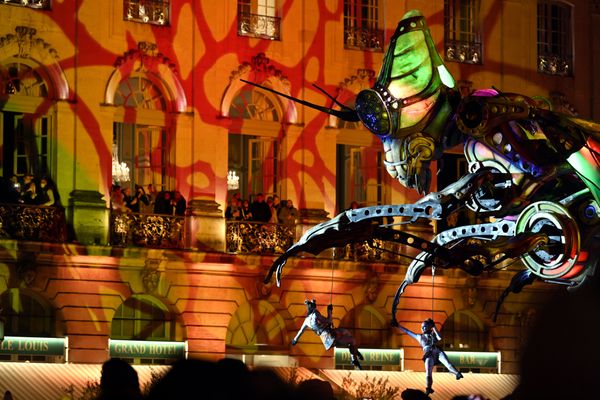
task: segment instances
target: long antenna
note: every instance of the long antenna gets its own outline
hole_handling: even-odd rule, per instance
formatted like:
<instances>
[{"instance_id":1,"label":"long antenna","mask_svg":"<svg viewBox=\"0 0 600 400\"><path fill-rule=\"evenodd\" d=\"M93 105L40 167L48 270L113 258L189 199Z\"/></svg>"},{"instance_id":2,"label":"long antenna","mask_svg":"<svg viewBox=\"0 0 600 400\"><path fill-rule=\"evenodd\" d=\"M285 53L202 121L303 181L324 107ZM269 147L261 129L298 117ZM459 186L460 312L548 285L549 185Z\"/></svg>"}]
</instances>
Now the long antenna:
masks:
<instances>
[{"instance_id":1,"label":"long antenna","mask_svg":"<svg viewBox=\"0 0 600 400\"><path fill-rule=\"evenodd\" d=\"M322 88L317 85L314 83L311 85L313 86L320 91L327 97L331 100L336 104L342 108L347 110L354 111L354 110L347 106L341 103L331 95Z\"/></svg>"},{"instance_id":2,"label":"long antenna","mask_svg":"<svg viewBox=\"0 0 600 400\"><path fill-rule=\"evenodd\" d=\"M306 106L328 114L333 115L345 121L352 122L356 122L360 121L359 117L355 110L345 106L344 110L335 110L330 108L317 105L297 98L275 90L265 86L261 85L242 79L240 81L273 93L288 99Z\"/></svg>"}]
</instances>

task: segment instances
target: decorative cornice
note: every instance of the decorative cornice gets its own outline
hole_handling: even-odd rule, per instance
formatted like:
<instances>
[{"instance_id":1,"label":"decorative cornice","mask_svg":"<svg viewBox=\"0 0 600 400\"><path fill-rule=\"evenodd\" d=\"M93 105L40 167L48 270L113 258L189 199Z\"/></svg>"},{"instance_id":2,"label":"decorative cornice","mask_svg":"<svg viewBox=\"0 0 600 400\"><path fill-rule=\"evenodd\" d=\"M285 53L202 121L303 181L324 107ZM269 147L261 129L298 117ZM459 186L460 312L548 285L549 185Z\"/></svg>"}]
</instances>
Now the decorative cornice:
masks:
<instances>
[{"instance_id":1,"label":"decorative cornice","mask_svg":"<svg viewBox=\"0 0 600 400\"><path fill-rule=\"evenodd\" d=\"M162 64L167 66L175 75L179 75L175 64L168 57L157 51L158 47L155 43L147 42L142 41L138 43L137 49L132 49L126 52L115 60L114 67L119 68L131 62L132 64L139 60L140 64L136 71L142 71L144 72L153 71L157 72L158 65Z\"/></svg>"},{"instance_id":2,"label":"decorative cornice","mask_svg":"<svg viewBox=\"0 0 600 400\"><path fill-rule=\"evenodd\" d=\"M17 54L14 55L21 58L30 58L32 50L35 48L42 50L50 54L53 59L57 59L58 57L57 51L48 43L41 38L36 37L37 33L37 29L27 26L17 26L15 29L15 34L10 34L0 37L0 47L8 46L14 43L17 45Z\"/></svg>"}]
</instances>

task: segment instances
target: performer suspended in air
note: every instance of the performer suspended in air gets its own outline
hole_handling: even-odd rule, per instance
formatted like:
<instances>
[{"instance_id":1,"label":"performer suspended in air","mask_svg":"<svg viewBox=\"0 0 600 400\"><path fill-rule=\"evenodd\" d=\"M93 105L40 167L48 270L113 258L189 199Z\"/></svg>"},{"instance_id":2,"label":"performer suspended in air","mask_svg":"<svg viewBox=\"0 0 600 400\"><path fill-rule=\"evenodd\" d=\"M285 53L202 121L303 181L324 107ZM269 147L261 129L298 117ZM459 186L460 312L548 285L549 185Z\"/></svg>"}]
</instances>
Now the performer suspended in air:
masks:
<instances>
[{"instance_id":1,"label":"performer suspended in air","mask_svg":"<svg viewBox=\"0 0 600 400\"><path fill-rule=\"evenodd\" d=\"M415 333L404 327L394 320L392 323L393 326L407 334L419 342L423 350L423 361L425 362L426 378L426 394L434 393L432 386L433 381L432 376L433 368L436 363L440 362L455 376L457 380L463 378L462 373L455 368L450 362L445 353L437 344L441 339L433 320L430 318L423 322L421 326L422 334Z\"/></svg>"},{"instance_id":2,"label":"performer suspended in air","mask_svg":"<svg viewBox=\"0 0 600 400\"><path fill-rule=\"evenodd\" d=\"M359 352L354 339L348 329L340 328L333 328L332 319L333 304L327 305L327 317L325 317L317 310L316 300L304 300L307 307L307 315L300 329L292 341L292 345L296 345L300 337L308 327L320 337L327 351L333 346L338 347L345 347L349 349L352 364L359 369L362 369L359 360L363 360L363 355Z\"/></svg>"}]
</instances>

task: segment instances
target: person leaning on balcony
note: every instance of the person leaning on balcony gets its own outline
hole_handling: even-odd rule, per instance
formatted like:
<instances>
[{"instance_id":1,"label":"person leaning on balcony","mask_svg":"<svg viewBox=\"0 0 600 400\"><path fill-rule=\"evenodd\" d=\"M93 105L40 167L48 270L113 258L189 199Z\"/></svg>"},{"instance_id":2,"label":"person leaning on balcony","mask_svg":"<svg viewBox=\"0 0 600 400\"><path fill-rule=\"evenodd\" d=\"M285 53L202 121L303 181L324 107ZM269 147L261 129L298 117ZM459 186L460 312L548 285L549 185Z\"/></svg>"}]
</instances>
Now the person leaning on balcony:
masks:
<instances>
[{"instance_id":1,"label":"person leaning on balcony","mask_svg":"<svg viewBox=\"0 0 600 400\"><path fill-rule=\"evenodd\" d=\"M20 202L29 205L36 205L37 190L37 186L34 180L33 175L27 173L24 177L23 191L22 189L20 197Z\"/></svg>"},{"instance_id":2,"label":"person leaning on balcony","mask_svg":"<svg viewBox=\"0 0 600 400\"><path fill-rule=\"evenodd\" d=\"M241 210L240 208L241 219L246 221L253 220L253 215L250 209L249 202L248 200L243 200Z\"/></svg>"},{"instance_id":3,"label":"person leaning on balcony","mask_svg":"<svg viewBox=\"0 0 600 400\"><path fill-rule=\"evenodd\" d=\"M296 223L299 216L298 210L293 206L293 201L288 199L285 206L281 208L278 217L279 221L283 224L289 226L295 226Z\"/></svg>"},{"instance_id":4,"label":"person leaning on balcony","mask_svg":"<svg viewBox=\"0 0 600 400\"><path fill-rule=\"evenodd\" d=\"M182 195L178 190L174 190L173 193L172 199L171 203L173 207L174 215L180 216L184 216L185 215L186 207L187 204L185 199Z\"/></svg>"},{"instance_id":5,"label":"person leaning on balcony","mask_svg":"<svg viewBox=\"0 0 600 400\"><path fill-rule=\"evenodd\" d=\"M111 189L110 197L111 205L112 210L117 211L129 211L125 206L124 200L124 196L121 187L118 185L113 185Z\"/></svg>"},{"instance_id":6,"label":"person leaning on balcony","mask_svg":"<svg viewBox=\"0 0 600 400\"><path fill-rule=\"evenodd\" d=\"M46 177L42 177L40 181L40 187L39 192L37 198L37 204L45 206L51 206L56 205L57 201L56 202L55 191L52 184L49 183L49 179Z\"/></svg>"},{"instance_id":7,"label":"person leaning on balcony","mask_svg":"<svg viewBox=\"0 0 600 400\"><path fill-rule=\"evenodd\" d=\"M131 189L128 187L126 187L122 189L123 194L123 198L125 206L129 211L130 212L139 213L140 209L140 206L139 199L131 194Z\"/></svg>"},{"instance_id":8,"label":"person leaning on balcony","mask_svg":"<svg viewBox=\"0 0 600 400\"><path fill-rule=\"evenodd\" d=\"M269 221L269 223L273 223L275 224L279 223L278 216L278 211L276 207L275 208L274 197L272 196L268 196L266 202L269 207L271 213L271 217Z\"/></svg>"},{"instance_id":9,"label":"person leaning on balcony","mask_svg":"<svg viewBox=\"0 0 600 400\"><path fill-rule=\"evenodd\" d=\"M160 191L157 196L155 201L154 214L160 214L173 215L174 209L173 211L173 206L171 202L171 191Z\"/></svg>"},{"instance_id":10,"label":"person leaning on balcony","mask_svg":"<svg viewBox=\"0 0 600 400\"><path fill-rule=\"evenodd\" d=\"M238 200L236 197L232 197L229 202L229 204L226 209L225 212L225 218L228 220L237 220L241 219L241 212L239 208L238 207Z\"/></svg>"},{"instance_id":11,"label":"person leaning on balcony","mask_svg":"<svg viewBox=\"0 0 600 400\"><path fill-rule=\"evenodd\" d=\"M157 195L157 193L153 186L151 183L147 185L147 189L145 192L145 194L148 200L148 204L146 205L142 204L141 207L143 213L149 214L154 212L154 207Z\"/></svg>"}]
</instances>

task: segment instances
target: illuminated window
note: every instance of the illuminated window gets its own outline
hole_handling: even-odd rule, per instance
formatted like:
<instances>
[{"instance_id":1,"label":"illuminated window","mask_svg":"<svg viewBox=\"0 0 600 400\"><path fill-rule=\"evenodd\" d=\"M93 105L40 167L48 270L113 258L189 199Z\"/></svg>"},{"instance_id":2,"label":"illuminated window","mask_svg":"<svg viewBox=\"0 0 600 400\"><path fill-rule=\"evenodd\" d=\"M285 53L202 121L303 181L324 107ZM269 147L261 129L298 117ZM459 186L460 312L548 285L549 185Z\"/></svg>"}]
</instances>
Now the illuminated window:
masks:
<instances>
[{"instance_id":1,"label":"illuminated window","mask_svg":"<svg viewBox=\"0 0 600 400\"><path fill-rule=\"evenodd\" d=\"M280 40L280 19L277 15L277 4L276 0L238 0L238 35L245 36L256 37L265 39Z\"/></svg>"},{"instance_id":2,"label":"illuminated window","mask_svg":"<svg viewBox=\"0 0 600 400\"><path fill-rule=\"evenodd\" d=\"M344 0L344 43L346 48L353 49L370 50L383 51L383 31L379 29L379 20L380 20L378 0Z\"/></svg>"},{"instance_id":3,"label":"illuminated window","mask_svg":"<svg viewBox=\"0 0 600 400\"><path fill-rule=\"evenodd\" d=\"M445 25L444 34L445 60L449 61L472 64L483 64L482 34L479 14L480 10L480 0L445 0L444 9L444 21Z\"/></svg>"},{"instance_id":4,"label":"illuminated window","mask_svg":"<svg viewBox=\"0 0 600 400\"><path fill-rule=\"evenodd\" d=\"M162 304L149 298L140 298L132 297L125 301L116 311L111 324L111 339L136 340L147 340L168 341L175 340L175 323L170 313Z\"/></svg>"},{"instance_id":5,"label":"illuminated window","mask_svg":"<svg viewBox=\"0 0 600 400\"><path fill-rule=\"evenodd\" d=\"M0 298L2 306L0 309L0 315L4 320L4 335L9 336L54 337L54 317L50 306L32 296L17 289L9 289L4 292Z\"/></svg>"},{"instance_id":6,"label":"illuminated window","mask_svg":"<svg viewBox=\"0 0 600 400\"><path fill-rule=\"evenodd\" d=\"M2 4L8 4L26 7L37 9L42 9L47 10L51 9L51 0L2 0Z\"/></svg>"},{"instance_id":7,"label":"illuminated window","mask_svg":"<svg viewBox=\"0 0 600 400\"><path fill-rule=\"evenodd\" d=\"M123 4L124 20L140 22L158 25L167 25L169 22L170 0L124 0Z\"/></svg>"},{"instance_id":8,"label":"illuminated window","mask_svg":"<svg viewBox=\"0 0 600 400\"><path fill-rule=\"evenodd\" d=\"M130 173L129 179L118 182L122 185L131 185L136 184L146 187L151 183L156 190L168 190L168 166L170 153L167 144L168 136L165 127L139 123L123 122L115 122L113 128L113 152L117 158L119 163L125 163L129 169ZM167 102L160 89L148 79L140 77L130 77L120 83L114 97L114 105L149 110L159 112L162 116L167 109Z\"/></svg>"},{"instance_id":9,"label":"illuminated window","mask_svg":"<svg viewBox=\"0 0 600 400\"><path fill-rule=\"evenodd\" d=\"M537 8L538 13L537 18L538 51L537 66L538 71L544 73L554 75L568 76L572 75L573 64L572 11L572 6L562 1L557 1L547 0L545 1L538 1Z\"/></svg>"},{"instance_id":10,"label":"illuminated window","mask_svg":"<svg viewBox=\"0 0 600 400\"><path fill-rule=\"evenodd\" d=\"M277 102L273 97L263 91L254 89L244 89L232 101L229 112L230 118L253 120L257 122L256 128L243 128L241 132L231 132L229 136L228 165L228 170L234 172L240 177L238 189L231 191L240 193L244 199L253 194L261 193L265 195L278 193L279 163L279 144L277 138L261 134L261 130L265 129L264 125L270 126L281 120L281 111Z\"/></svg>"}]
</instances>

